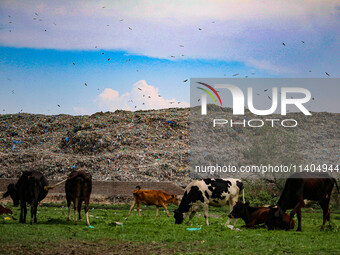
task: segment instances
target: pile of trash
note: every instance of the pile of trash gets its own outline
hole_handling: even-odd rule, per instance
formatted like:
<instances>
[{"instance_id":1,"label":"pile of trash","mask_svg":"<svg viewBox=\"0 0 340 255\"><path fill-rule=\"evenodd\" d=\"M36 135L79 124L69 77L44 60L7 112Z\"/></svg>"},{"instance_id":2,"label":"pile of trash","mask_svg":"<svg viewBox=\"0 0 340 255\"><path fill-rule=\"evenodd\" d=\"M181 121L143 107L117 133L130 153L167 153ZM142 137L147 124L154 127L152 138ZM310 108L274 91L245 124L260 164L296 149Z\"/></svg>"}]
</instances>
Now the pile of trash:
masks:
<instances>
[{"instance_id":1,"label":"pile of trash","mask_svg":"<svg viewBox=\"0 0 340 255\"><path fill-rule=\"evenodd\" d=\"M189 175L190 145L190 108L173 108L169 109L129 112L131 111L99 112L89 116L54 115L18 114L0 115L0 178L18 177L22 170L35 169L42 171L49 179L60 179L74 169L90 171L96 180L135 181L169 181L182 186L187 184L192 180ZM324 113L315 113L309 117L299 113L290 113L288 118L295 118L299 123L298 127L284 131L294 133L298 142L297 152L301 157L301 163L320 162L331 164L339 163L339 150L340 130L338 126L340 118L340 114ZM247 150L252 147L252 138L259 135L257 129L249 128L234 127L219 131L212 130L205 142L213 142L212 136L224 137L226 144L225 150L232 163L240 165L252 164L251 158L247 157ZM197 123L199 128L209 128ZM252 117L247 111L246 117Z\"/></svg>"}]
</instances>

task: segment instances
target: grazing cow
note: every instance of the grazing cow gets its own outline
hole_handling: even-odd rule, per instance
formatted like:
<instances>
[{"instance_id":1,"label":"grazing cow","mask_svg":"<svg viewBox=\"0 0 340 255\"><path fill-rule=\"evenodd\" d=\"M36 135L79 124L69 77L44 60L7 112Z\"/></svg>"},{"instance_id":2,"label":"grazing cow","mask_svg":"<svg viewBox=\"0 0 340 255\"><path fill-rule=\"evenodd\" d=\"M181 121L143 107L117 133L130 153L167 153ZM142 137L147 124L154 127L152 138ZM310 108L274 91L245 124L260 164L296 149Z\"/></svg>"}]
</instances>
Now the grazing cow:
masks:
<instances>
[{"instance_id":1,"label":"grazing cow","mask_svg":"<svg viewBox=\"0 0 340 255\"><path fill-rule=\"evenodd\" d=\"M130 208L128 216L130 215L132 210L137 203L137 209L139 216L141 216L140 209L140 205L141 203L147 205L155 205L156 207L156 217L158 217L159 207L163 207L166 211L167 212L167 216L169 217L169 213L167 208L166 205L172 203L176 205L179 205L179 201L176 195L171 195L164 192L160 190L141 190L141 186L136 186L137 189L133 191L134 200Z\"/></svg>"},{"instance_id":2,"label":"grazing cow","mask_svg":"<svg viewBox=\"0 0 340 255\"><path fill-rule=\"evenodd\" d=\"M68 213L67 220L70 221L71 207L71 202L73 202L74 208L74 224L77 225L77 210L79 215L79 220L81 220L81 208L83 200L85 203L86 225L90 225L88 213L89 207L90 196L92 191L92 175L83 171L72 171L69 176L65 184L65 190L68 209Z\"/></svg>"},{"instance_id":3,"label":"grazing cow","mask_svg":"<svg viewBox=\"0 0 340 255\"><path fill-rule=\"evenodd\" d=\"M1 205L0 206L0 215L7 214L13 214L12 210L8 208L4 207Z\"/></svg>"},{"instance_id":4,"label":"grazing cow","mask_svg":"<svg viewBox=\"0 0 340 255\"><path fill-rule=\"evenodd\" d=\"M22 175L19 179L16 184L9 184L6 192L3 197L11 196L14 206L18 206L20 202L21 209L20 218L20 223L26 223L26 219L27 211L26 203L29 203L31 206L31 219L30 223L32 224L37 222L37 218L36 216L38 203L43 200L47 196L48 191L43 188L48 185L48 181L41 172L37 171L24 171Z\"/></svg>"},{"instance_id":5,"label":"grazing cow","mask_svg":"<svg viewBox=\"0 0 340 255\"><path fill-rule=\"evenodd\" d=\"M339 193L339 190L335 179L331 177L328 173L314 173L303 172L292 174L286 181L284 189L276 206L271 208L267 220L268 230L273 230L275 226L282 225L283 220L283 216L287 209L292 209L289 220L291 222L296 212L297 213L298 223L297 231L301 231L301 208L305 206L305 199L313 201L317 201L323 210L323 222L321 230L323 230L327 219L330 223L330 215L329 204L331 193L335 183Z\"/></svg>"},{"instance_id":6,"label":"grazing cow","mask_svg":"<svg viewBox=\"0 0 340 255\"><path fill-rule=\"evenodd\" d=\"M253 229L256 225L262 224L266 222L270 209L269 207L253 207L249 206L249 202L245 203L237 202L232 211L228 216L230 218L242 218L245 223L245 227ZM286 229L286 227L289 221L289 216L286 212L284 215L284 220L285 224L283 226L279 226L283 229ZM295 225L295 223L293 219L291 222L290 228L293 229Z\"/></svg>"},{"instance_id":7,"label":"grazing cow","mask_svg":"<svg viewBox=\"0 0 340 255\"><path fill-rule=\"evenodd\" d=\"M198 210L204 209L204 216L206 221L206 225L209 225L208 216L208 209L209 205L217 207L223 206L229 203L230 212L238 200L240 192L243 191L243 200L244 198L244 193L243 184L241 180L237 179L210 179L196 180L190 183L185 190L185 192L181 202L178 208L174 212L175 224L182 224L188 213L191 212L189 218L188 225ZM226 224L227 225L230 221L230 217ZM235 226L236 220L235 218L234 224Z\"/></svg>"}]
</instances>

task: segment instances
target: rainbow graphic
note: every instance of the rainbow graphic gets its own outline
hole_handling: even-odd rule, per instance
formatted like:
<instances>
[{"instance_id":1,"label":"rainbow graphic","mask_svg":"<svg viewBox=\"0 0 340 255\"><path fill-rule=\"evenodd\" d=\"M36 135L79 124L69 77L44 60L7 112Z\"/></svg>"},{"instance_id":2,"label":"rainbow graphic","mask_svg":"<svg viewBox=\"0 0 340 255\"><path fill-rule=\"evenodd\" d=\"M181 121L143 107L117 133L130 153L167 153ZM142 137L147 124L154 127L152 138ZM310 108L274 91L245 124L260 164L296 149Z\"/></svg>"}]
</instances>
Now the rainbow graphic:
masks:
<instances>
[{"instance_id":1,"label":"rainbow graphic","mask_svg":"<svg viewBox=\"0 0 340 255\"><path fill-rule=\"evenodd\" d=\"M201 82L196 82L198 83L204 86L205 86L211 90L217 97L222 107L222 102L220 97L216 90L211 86L205 83ZM213 100L215 104L216 106L217 104L215 98L212 93L208 90L200 87L197 87L197 88L206 92Z\"/></svg>"}]
</instances>

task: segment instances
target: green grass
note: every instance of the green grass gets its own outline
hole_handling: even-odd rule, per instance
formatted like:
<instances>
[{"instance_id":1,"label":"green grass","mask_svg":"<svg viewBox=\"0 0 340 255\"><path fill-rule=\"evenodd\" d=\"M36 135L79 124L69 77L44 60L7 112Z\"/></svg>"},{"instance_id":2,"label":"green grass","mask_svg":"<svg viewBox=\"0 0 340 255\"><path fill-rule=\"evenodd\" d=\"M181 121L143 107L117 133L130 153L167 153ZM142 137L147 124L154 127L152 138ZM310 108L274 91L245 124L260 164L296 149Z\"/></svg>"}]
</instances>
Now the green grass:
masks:
<instances>
[{"instance_id":1,"label":"green grass","mask_svg":"<svg viewBox=\"0 0 340 255\"><path fill-rule=\"evenodd\" d=\"M73 216L70 222L66 222L67 208L55 205L44 205L38 208L38 224L32 226L28 224L20 224L14 220L4 220L5 215L0 217L0 254L37 254L76 253L80 251L81 254L154 254L158 253L165 254L270 254L292 253L309 254L340 254L340 212L332 212L332 227L320 232L320 228L322 221L322 212L305 208L302 215L302 232L290 231L269 231L265 228L250 230L242 228L240 232L231 230L223 226L227 219L226 208L210 208L210 226L205 226L202 213L196 215L192 222L191 227L202 227L201 231L186 231L187 225L175 225L173 216L166 217L164 211L160 209L160 218L155 218L155 207L142 207L142 217L138 216L135 210L130 217L127 217L129 206L125 205L106 206L100 205L91 205L90 216L90 223L94 228L85 227L84 218L77 226L73 225ZM19 210L17 207L14 211L16 217L19 218ZM239 227L244 223L240 219L235 226ZM116 226L115 221L122 222L124 226ZM174 205L170 206L169 211L175 209Z\"/></svg>"}]
</instances>

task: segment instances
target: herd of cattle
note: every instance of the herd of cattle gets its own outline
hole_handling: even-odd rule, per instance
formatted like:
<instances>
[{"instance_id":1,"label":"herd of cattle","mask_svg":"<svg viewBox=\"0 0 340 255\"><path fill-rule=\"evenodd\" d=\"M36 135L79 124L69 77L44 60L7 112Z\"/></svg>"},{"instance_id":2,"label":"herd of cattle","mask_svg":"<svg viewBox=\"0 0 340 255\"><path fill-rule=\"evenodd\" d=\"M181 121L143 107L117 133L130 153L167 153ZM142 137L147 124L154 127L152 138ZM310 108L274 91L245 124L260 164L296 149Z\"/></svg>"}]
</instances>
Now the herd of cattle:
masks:
<instances>
[{"instance_id":1,"label":"herd of cattle","mask_svg":"<svg viewBox=\"0 0 340 255\"><path fill-rule=\"evenodd\" d=\"M208 206L220 207L228 204L230 209L227 224L234 218L233 226L240 217L245 223L245 227L252 228L260 224L266 224L269 230L276 229L293 229L295 225L293 218L297 213L298 224L297 231L301 231L301 208L305 206L305 200L318 202L323 211L323 221L321 230L323 230L327 219L330 223L330 214L329 203L334 184L339 194L339 189L336 180L326 173L310 173L304 172L291 175L286 181L284 189L276 205L267 207L251 207L244 197L244 185L240 179L206 179L193 181L187 186L180 202L176 195L171 195L159 190L143 190L139 185L133 193L134 199L129 211L129 215L136 204L140 216L140 204L155 205L157 209L156 216L158 216L159 207L163 207L169 217L169 212L166 205L172 203L178 206L174 211L175 224L181 224L189 214L188 224L197 212L204 209L205 225L209 225ZM40 171L25 171L16 183L8 185L7 190L3 197L11 196L14 206L20 205L21 210L20 217L20 223L26 223L27 204L31 204L31 224L36 223L37 219L36 215L39 202L45 198L49 190L64 182L68 211L67 220L70 220L71 202L73 202L74 212L74 223L77 224L77 212L80 221L82 201L85 203L86 224L90 225L88 214L89 204L92 187L92 178L90 174L83 171L73 171L67 179L53 186L48 186L48 181ZM0 215L6 213L14 214L11 210L0 205ZM242 191L243 202L238 201ZM289 215L285 212L289 209L293 209Z\"/></svg>"}]
</instances>

